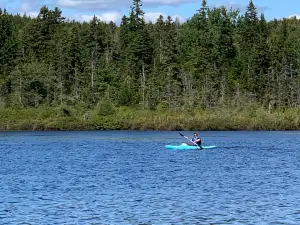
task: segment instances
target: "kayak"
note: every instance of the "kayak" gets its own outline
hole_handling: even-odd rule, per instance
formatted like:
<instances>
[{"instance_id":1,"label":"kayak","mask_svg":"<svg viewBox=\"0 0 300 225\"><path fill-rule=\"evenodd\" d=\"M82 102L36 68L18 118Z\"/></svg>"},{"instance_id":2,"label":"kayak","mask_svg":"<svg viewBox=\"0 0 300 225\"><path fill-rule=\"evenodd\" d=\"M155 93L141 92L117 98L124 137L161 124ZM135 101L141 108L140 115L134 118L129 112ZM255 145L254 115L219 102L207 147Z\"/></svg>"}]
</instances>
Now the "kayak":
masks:
<instances>
[{"instance_id":1,"label":"kayak","mask_svg":"<svg viewBox=\"0 0 300 225\"><path fill-rule=\"evenodd\" d=\"M200 150L199 146L189 145L188 145L184 143L180 144L182 145L166 145L165 148L170 149L185 150ZM217 147L215 146L211 145L213 146L202 146L202 149L211 149Z\"/></svg>"}]
</instances>

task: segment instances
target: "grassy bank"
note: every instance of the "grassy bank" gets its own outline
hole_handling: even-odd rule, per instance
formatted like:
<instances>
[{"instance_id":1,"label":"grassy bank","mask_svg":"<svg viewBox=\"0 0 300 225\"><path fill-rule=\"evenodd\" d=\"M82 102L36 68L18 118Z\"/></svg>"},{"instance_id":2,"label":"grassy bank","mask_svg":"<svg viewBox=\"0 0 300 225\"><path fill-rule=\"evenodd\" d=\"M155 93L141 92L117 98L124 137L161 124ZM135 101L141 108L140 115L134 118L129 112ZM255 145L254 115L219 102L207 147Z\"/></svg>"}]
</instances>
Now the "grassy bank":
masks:
<instances>
[{"instance_id":1,"label":"grassy bank","mask_svg":"<svg viewBox=\"0 0 300 225\"><path fill-rule=\"evenodd\" d=\"M300 127L300 109L298 108L274 111L270 113L261 107L249 106L241 108L205 110L197 109L187 112L176 112L165 109L163 110L159 109L155 111L147 110L138 110L125 107L115 108L109 105L98 105L95 109L89 110L79 107L62 107L54 108L44 107L23 109L25 108L4 108L0 109L0 129L3 130L125 130L129 129L140 130L298 130Z\"/></svg>"}]
</instances>

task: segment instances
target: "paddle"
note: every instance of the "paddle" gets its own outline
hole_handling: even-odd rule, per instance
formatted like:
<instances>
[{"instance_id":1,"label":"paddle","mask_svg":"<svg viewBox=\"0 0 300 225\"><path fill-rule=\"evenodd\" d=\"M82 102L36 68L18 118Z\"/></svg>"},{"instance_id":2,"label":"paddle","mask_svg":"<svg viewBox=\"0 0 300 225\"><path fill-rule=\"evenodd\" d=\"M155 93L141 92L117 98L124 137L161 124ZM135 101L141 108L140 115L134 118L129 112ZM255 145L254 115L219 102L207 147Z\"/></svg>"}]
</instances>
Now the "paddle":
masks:
<instances>
[{"instance_id":1,"label":"paddle","mask_svg":"<svg viewBox=\"0 0 300 225\"><path fill-rule=\"evenodd\" d=\"M202 149L202 147L198 145L190 139L182 134L182 133L179 132L180 135L185 138L191 142L195 145L199 147L199 149Z\"/></svg>"}]
</instances>

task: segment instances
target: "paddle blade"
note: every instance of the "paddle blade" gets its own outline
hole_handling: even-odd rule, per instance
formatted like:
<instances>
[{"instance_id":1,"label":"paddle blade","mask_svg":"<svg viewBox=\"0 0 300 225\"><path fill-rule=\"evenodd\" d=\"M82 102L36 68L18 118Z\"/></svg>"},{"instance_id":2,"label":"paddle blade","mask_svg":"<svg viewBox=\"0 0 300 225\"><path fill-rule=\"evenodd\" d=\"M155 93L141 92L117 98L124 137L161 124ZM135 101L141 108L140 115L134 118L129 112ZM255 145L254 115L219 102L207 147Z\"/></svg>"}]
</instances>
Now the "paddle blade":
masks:
<instances>
[{"instance_id":1,"label":"paddle blade","mask_svg":"<svg viewBox=\"0 0 300 225\"><path fill-rule=\"evenodd\" d=\"M184 137L184 135L179 132L180 135Z\"/></svg>"}]
</instances>

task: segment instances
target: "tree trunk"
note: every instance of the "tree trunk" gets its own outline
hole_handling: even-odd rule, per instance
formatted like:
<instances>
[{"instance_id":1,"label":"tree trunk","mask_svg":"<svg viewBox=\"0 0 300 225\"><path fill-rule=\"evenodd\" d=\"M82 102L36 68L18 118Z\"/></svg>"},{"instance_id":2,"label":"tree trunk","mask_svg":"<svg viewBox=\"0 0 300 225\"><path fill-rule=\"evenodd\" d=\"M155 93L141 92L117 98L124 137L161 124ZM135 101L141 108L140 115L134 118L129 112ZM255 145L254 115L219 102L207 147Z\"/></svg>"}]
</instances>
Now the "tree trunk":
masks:
<instances>
[{"instance_id":1,"label":"tree trunk","mask_svg":"<svg viewBox=\"0 0 300 225\"><path fill-rule=\"evenodd\" d=\"M142 99L142 107L144 110L145 106L145 85L146 81L145 72L144 63L142 66L142 72L141 83Z\"/></svg>"},{"instance_id":2,"label":"tree trunk","mask_svg":"<svg viewBox=\"0 0 300 225\"><path fill-rule=\"evenodd\" d=\"M24 105L22 103L22 79L20 76L19 81L19 101L20 105Z\"/></svg>"}]
</instances>

